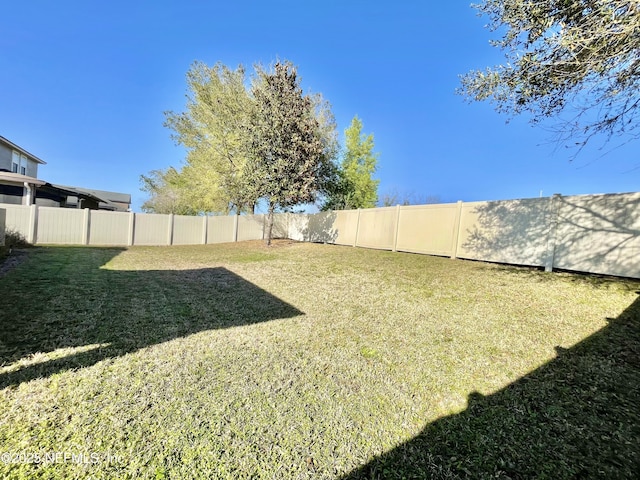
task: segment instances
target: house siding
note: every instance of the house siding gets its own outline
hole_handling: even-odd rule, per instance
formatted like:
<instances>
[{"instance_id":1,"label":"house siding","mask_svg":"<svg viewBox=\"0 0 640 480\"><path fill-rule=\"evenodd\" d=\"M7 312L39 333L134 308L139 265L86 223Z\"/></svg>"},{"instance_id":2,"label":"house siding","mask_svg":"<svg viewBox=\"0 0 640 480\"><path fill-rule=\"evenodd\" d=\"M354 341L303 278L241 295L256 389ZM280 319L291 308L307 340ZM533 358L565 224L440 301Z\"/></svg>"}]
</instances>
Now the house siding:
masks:
<instances>
[{"instance_id":1,"label":"house siding","mask_svg":"<svg viewBox=\"0 0 640 480\"><path fill-rule=\"evenodd\" d=\"M26 167L26 175L32 177L36 178L38 177L37 172L38 168L38 164L32 160L28 159Z\"/></svg>"},{"instance_id":2,"label":"house siding","mask_svg":"<svg viewBox=\"0 0 640 480\"><path fill-rule=\"evenodd\" d=\"M33 159L29 153L25 153L19 149L13 148L12 146L5 143L0 138L0 170L6 170L10 172L12 171L12 155L13 151L19 152L26 160L25 171L25 175L30 177L37 178L38 172L38 167L39 163ZM20 171L16 173L21 173Z\"/></svg>"},{"instance_id":3,"label":"house siding","mask_svg":"<svg viewBox=\"0 0 640 480\"><path fill-rule=\"evenodd\" d=\"M0 144L0 170L6 170L10 172L11 170L12 153L12 149L9 148L2 144Z\"/></svg>"}]
</instances>

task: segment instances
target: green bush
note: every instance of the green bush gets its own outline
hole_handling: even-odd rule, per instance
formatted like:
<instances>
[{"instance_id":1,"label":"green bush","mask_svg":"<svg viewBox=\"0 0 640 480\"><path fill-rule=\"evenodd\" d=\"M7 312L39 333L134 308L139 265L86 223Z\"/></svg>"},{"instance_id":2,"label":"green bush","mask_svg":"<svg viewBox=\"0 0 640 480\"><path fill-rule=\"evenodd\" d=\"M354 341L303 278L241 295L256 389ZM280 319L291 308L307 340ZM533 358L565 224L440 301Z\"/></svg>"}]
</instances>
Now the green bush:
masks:
<instances>
[{"instance_id":1,"label":"green bush","mask_svg":"<svg viewBox=\"0 0 640 480\"><path fill-rule=\"evenodd\" d=\"M4 234L4 245L0 245L0 264L4 263L4 260L8 258L11 253L12 249L17 248L26 248L32 246L21 233L9 228L6 228Z\"/></svg>"},{"instance_id":2,"label":"green bush","mask_svg":"<svg viewBox=\"0 0 640 480\"><path fill-rule=\"evenodd\" d=\"M13 248L25 248L31 246L31 245L22 234L12 229L8 228L5 231L4 246L0 248L4 250L6 254Z\"/></svg>"}]
</instances>

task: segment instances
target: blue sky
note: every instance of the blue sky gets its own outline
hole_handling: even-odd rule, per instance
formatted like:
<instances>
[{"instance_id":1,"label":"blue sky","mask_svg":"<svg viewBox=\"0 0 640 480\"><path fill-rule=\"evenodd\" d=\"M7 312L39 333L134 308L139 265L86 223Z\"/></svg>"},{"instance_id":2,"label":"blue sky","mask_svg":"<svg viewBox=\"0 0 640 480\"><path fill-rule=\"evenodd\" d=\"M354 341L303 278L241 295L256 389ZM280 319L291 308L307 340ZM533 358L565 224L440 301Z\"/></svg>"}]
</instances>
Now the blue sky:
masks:
<instances>
[{"instance_id":1,"label":"blue sky","mask_svg":"<svg viewBox=\"0 0 640 480\"><path fill-rule=\"evenodd\" d=\"M186 91L185 74L194 60L212 65L219 60L228 66L268 64L277 58L290 60L298 66L305 89L321 93L331 104L341 134L356 113L364 122L364 132L374 134L379 163L380 194L394 190L421 196L437 196L444 202L536 197L540 195L630 192L640 189L640 142L630 142L604 156L597 148L588 148L572 161L573 151L555 145L548 129L529 125L527 118L511 119L495 113L490 103L470 104L454 93L462 73L502 62L502 55L488 43L494 37L466 0L444 2L327 0L320 2L278 1L120 1L33 0L28 2L5 2L2 8L2 31L0 38L0 134L46 161L38 176L48 182L132 193L134 211L138 209L145 196L139 189L139 174L182 163L184 151L174 145L164 124L164 110L183 111Z\"/></svg>"}]
</instances>

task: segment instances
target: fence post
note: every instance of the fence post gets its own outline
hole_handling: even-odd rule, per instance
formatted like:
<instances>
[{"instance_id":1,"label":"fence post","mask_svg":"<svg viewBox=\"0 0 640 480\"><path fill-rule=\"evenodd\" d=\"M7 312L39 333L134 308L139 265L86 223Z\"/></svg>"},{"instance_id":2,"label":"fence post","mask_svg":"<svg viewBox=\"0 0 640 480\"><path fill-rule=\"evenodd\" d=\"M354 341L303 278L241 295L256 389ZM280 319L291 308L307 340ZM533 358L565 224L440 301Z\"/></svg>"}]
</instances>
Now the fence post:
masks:
<instances>
[{"instance_id":1,"label":"fence post","mask_svg":"<svg viewBox=\"0 0 640 480\"><path fill-rule=\"evenodd\" d=\"M89 208L85 208L84 210L83 223L83 231L82 244L84 245L88 245L89 243L90 225L90 212Z\"/></svg>"},{"instance_id":2,"label":"fence post","mask_svg":"<svg viewBox=\"0 0 640 480\"><path fill-rule=\"evenodd\" d=\"M172 245L173 235L173 231L174 215L175 214L171 213L169 215L168 222L167 241L167 245L171 246Z\"/></svg>"},{"instance_id":3,"label":"fence post","mask_svg":"<svg viewBox=\"0 0 640 480\"><path fill-rule=\"evenodd\" d=\"M547 272L552 272L555 260L556 240L559 217L559 211L561 194L554 194L549 200L551 220L550 222L547 240L545 270Z\"/></svg>"},{"instance_id":4,"label":"fence post","mask_svg":"<svg viewBox=\"0 0 640 480\"><path fill-rule=\"evenodd\" d=\"M208 227L208 219L207 215L204 215L203 218L202 238L202 244L206 246L207 241Z\"/></svg>"},{"instance_id":5,"label":"fence post","mask_svg":"<svg viewBox=\"0 0 640 480\"><path fill-rule=\"evenodd\" d=\"M399 231L400 208L400 204L396 204L396 214L395 227L394 242L392 252L397 252L398 233Z\"/></svg>"},{"instance_id":6,"label":"fence post","mask_svg":"<svg viewBox=\"0 0 640 480\"><path fill-rule=\"evenodd\" d=\"M361 209L359 208L358 207L357 212L356 229L354 238L353 247L356 247L357 245L358 235L359 231L360 215Z\"/></svg>"},{"instance_id":7,"label":"fence post","mask_svg":"<svg viewBox=\"0 0 640 480\"><path fill-rule=\"evenodd\" d=\"M31 244L35 244L37 239L37 233L38 211L38 207L35 203L30 206L29 227L27 241Z\"/></svg>"},{"instance_id":8,"label":"fence post","mask_svg":"<svg viewBox=\"0 0 640 480\"><path fill-rule=\"evenodd\" d=\"M456 260L457 256L458 245L459 239L460 229L462 217L462 210L463 202L458 200L454 222L452 236L452 247L451 258Z\"/></svg>"},{"instance_id":9,"label":"fence post","mask_svg":"<svg viewBox=\"0 0 640 480\"><path fill-rule=\"evenodd\" d=\"M233 238L233 242L237 242L238 240L238 228L239 218L239 214L236 213L234 216Z\"/></svg>"},{"instance_id":10,"label":"fence post","mask_svg":"<svg viewBox=\"0 0 640 480\"><path fill-rule=\"evenodd\" d=\"M286 239L291 239L290 229L291 227L291 217L295 214L287 212L286 217Z\"/></svg>"},{"instance_id":11,"label":"fence post","mask_svg":"<svg viewBox=\"0 0 640 480\"><path fill-rule=\"evenodd\" d=\"M132 246L134 243L135 220L135 214L134 212L130 212L128 229L128 233L127 246Z\"/></svg>"}]
</instances>

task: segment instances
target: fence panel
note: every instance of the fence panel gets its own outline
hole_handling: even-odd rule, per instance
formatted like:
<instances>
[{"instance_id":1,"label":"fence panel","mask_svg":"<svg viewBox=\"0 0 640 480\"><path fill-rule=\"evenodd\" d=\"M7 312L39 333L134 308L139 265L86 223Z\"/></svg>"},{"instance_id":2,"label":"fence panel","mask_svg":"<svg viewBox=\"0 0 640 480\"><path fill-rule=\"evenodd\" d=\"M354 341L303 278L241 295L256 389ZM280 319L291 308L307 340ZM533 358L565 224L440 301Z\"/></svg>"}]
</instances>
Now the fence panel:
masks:
<instances>
[{"instance_id":1,"label":"fence panel","mask_svg":"<svg viewBox=\"0 0 640 480\"><path fill-rule=\"evenodd\" d=\"M326 211L307 215L307 221L301 233L304 241L323 243L335 243L337 232L335 228L336 212Z\"/></svg>"},{"instance_id":2,"label":"fence panel","mask_svg":"<svg viewBox=\"0 0 640 480\"><path fill-rule=\"evenodd\" d=\"M361 211L355 210L343 210L345 211L330 212L335 216L330 233L334 243L340 245L355 245L356 241L356 236L358 232L358 219Z\"/></svg>"},{"instance_id":3,"label":"fence panel","mask_svg":"<svg viewBox=\"0 0 640 480\"><path fill-rule=\"evenodd\" d=\"M172 245L191 245L202 244L205 225L203 217L197 216L191 216L175 215L173 218L173 236Z\"/></svg>"},{"instance_id":4,"label":"fence panel","mask_svg":"<svg viewBox=\"0 0 640 480\"><path fill-rule=\"evenodd\" d=\"M238 224L237 241L256 240L263 239L263 234L265 214L259 214L257 215L242 215L238 217Z\"/></svg>"},{"instance_id":5,"label":"fence panel","mask_svg":"<svg viewBox=\"0 0 640 480\"><path fill-rule=\"evenodd\" d=\"M37 224L36 243L45 244L72 244L81 245L85 244L85 214L84 210L78 209L70 209L54 207L38 207Z\"/></svg>"},{"instance_id":6,"label":"fence panel","mask_svg":"<svg viewBox=\"0 0 640 480\"><path fill-rule=\"evenodd\" d=\"M161 214L135 214L134 227L134 234L133 245L169 245L169 241L170 221L171 215Z\"/></svg>"},{"instance_id":7,"label":"fence panel","mask_svg":"<svg viewBox=\"0 0 640 480\"><path fill-rule=\"evenodd\" d=\"M360 210L360 216L358 224L357 239L357 246L371 248L392 250L395 242L395 231L397 212L396 207L382 207L384 208L366 209Z\"/></svg>"},{"instance_id":8,"label":"fence panel","mask_svg":"<svg viewBox=\"0 0 640 480\"><path fill-rule=\"evenodd\" d=\"M305 236L309 229L309 224L310 218L314 216L311 214L294 214L290 216L288 228L288 238L292 240L299 241L309 241Z\"/></svg>"},{"instance_id":9,"label":"fence panel","mask_svg":"<svg viewBox=\"0 0 640 480\"><path fill-rule=\"evenodd\" d=\"M640 274L640 193L624 194L592 195L564 197L558 197L558 224L555 241L554 268L639 278Z\"/></svg>"},{"instance_id":10,"label":"fence panel","mask_svg":"<svg viewBox=\"0 0 640 480\"><path fill-rule=\"evenodd\" d=\"M547 248L554 217L551 198L535 198L531 199L464 203L461 214L457 256L463 258L520 265L545 266L547 259Z\"/></svg>"},{"instance_id":11,"label":"fence panel","mask_svg":"<svg viewBox=\"0 0 640 480\"><path fill-rule=\"evenodd\" d=\"M131 214L123 212L112 212L96 210L90 211L89 238L89 245L103 245L124 246L128 245L130 232L129 229Z\"/></svg>"},{"instance_id":12,"label":"fence panel","mask_svg":"<svg viewBox=\"0 0 640 480\"><path fill-rule=\"evenodd\" d=\"M0 204L0 206L6 211L5 228L16 232L22 235L26 238L28 238L30 225L30 207L28 206L9 204Z\"/></svg>"},{"instance_id":13,"label":"fence panel","mask_svg":"<svg viewBox=\"0 0 640 480\"><path fill-rule=\"evenodd\" d=\"M445 256L449 256L453 253L454 245L454 234L456 227L457 204L438 204L434 205L400 206L396 250L401 251Z\"/></svg>"},{"instance_id":14,"label":"fence panel","mask_svg":"<svg viewBox=\"0 0 640 480\"><path fill-rule=\"evenodd\" d=\"M326 211L307 215L305 224L297 224L298 237L302 237L305 241L327 243L343 245L354 245L355 243L358 224L358 210L344 210L340 211Z\"/></svg>"},{"instance_id":15,"label":"fence panel","mask_svg":"<svg viewBox=\"0 0 640 480\"><path fill-rule=\"evenodd\" d=\"M231 242L235 242L234 224L235 226L235 216L212 216L207 218L207 244Z\"/></svg>"},{"instance_id":16,"label":"fence panel","mask_svg":"<svg viewBox=\"0 0 640 480\"><path fill-rule=\"evenodd\" d=\"M274 220L272 234L272 238L279 238L277 239L287 238L289 228L288 227L290 214L286 213L278 213L274 215Z\"/></svg>"}]
</instances>

